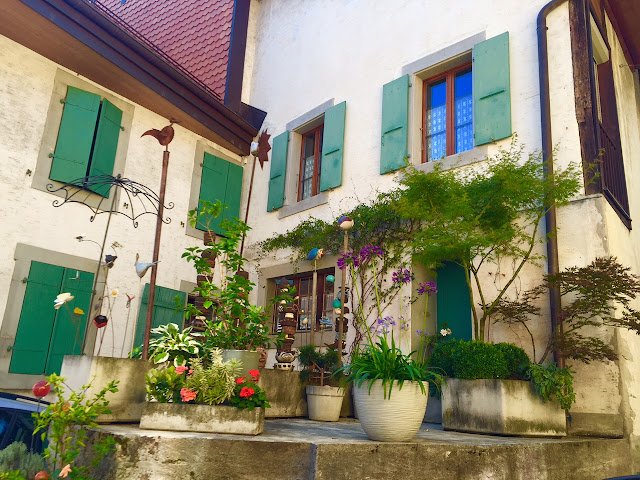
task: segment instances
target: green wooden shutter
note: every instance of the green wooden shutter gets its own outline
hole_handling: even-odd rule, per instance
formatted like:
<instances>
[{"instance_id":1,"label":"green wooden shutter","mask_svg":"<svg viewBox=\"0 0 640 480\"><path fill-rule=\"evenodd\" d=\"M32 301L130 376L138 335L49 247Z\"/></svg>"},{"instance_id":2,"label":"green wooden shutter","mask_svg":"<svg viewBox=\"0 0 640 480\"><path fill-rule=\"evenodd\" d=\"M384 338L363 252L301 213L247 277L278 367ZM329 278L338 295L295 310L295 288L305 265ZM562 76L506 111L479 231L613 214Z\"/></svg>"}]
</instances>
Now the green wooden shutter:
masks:
<instances>
[{"instance_id":1,"label":"green wooden shutter","mask_svg":"<svg viewBox=\"0 0 640 480\"><path fill-rule=\"evenodd\" d=\"M94 147L92 153L89 171L89 175L112 175L113 172L119 136L121 129L122 111L116 107L106 99L103 99L101 107L98 122ZM110 185L104 185L97 187L89 187L89 189L108 199L109 195Z\"/></svg>"},{"instance_id":2,"label":"green wooden shutter","mask_svg":"<svg viewBox=\"0 0 640 480\"><path fill-rule=\"evenodd\" d=\"M408 114L409 75L405 75L384 85L383 89L381 143L380 173L383 174L397 170L405 166L405 159L408 153L407 148Z\"/></svg>"},{"instance_id":3,"label":"green wooden shutter","mask_svg":"<svg viewBox=\"0 0 640 480\"><path fill-rule=\"evenodd\" d=\"M286 131L274 138L271 158L269 186L267 208L268 212L278 209L282 207L285 194L285 183L287 163L287 157L289 137L289 132Z\"/></svg>"},{"instance_id":4,"label":"green wooden shutter","mask_svg":"<svg viewBox=\"0 0 640 480\"><path fill-rule=\"evenodd\" d=\"M438 269L437 274L437 319L438 331L445 326L451 329L453 337L457 339L468 340L472 339L472 317L469 290L465 277L466 274L464 269L455 263L448 262Z\"/></svg>"},{"instance_id":5,"label":"green wooden shutter","mask_svg":"<svg viewBox=\"0 0 640 480\"><path fill-rule=\"evenodd\" d=\"M67 268L64 272L60 293L67 292L71 293L75 298L68 303L69 309L64 306L57 310L48 356L45 373L49 375L53 373L60 373L64 355L81 355L82 347L87 319L90 313L90 305L94 274L87 272ZM69 310L73 311L77 307L83 310L84 314L79 317L71 314ZM50 300L51 306L55 298L54 296ZM108 320L113 322L113 317Z\"/></svg>"},{"instance_id":6,"label":"green wooden shutter","mask_svg":"<svg viewBox=\"0 0 640 480\"><path fill-rule=\"evenodd\" d=\"M50 179L62 182L67 182L86 176L94 137L100 104L100 96L72 87L68 87L64 108L50 174Z\"/></svg>"},{"instance_id":7,"label":"green wooden shutter","mask_svg":"<svg viewBox=\"0 0 640 480\"><path fill-rule=\"evenodd\" d=\"M242 189L242 181L244 170L240 165L229 163L228 168L228 175L227 180L226 193L223 201L229 206L223 213L223 217L230 218L240 218L240 208Z\"/></svg>"},{"instance_id":8,"label":"green wooden shutter","mask_svg":"<svg viewBox=\"0 0 640 480\"><path fill-rule=\"evenodd\" d=\"M51 338L57 311L53 307L55 298L60 292L64 272L64 268L33 261L31 265L15 340L9 369L9 373L24 374L44 374Z\"/></svg>"},{"instance_id":9,"label":"green wooden shutter","mask_svg":"<svg viewBox=\"0 0 640 480\"><path fill-rule=\"evenodd\" d=\"M159 286L156 286L154 302L154 308L152 320L152 328L171 323L175 323L182 329L184 321L184 312L176 312L176 304L175 297L179 295L181 304L186 306L187 293ZM144 331L146 323L146 318L149 294L149 284L147 283L144 288L143 295L140 304L138 319L135 334L134 346L142 346L144 339Z\"/></svg>"},{"instance_id":10,"label":"green wooden shutter","mask_svg":"<svg viewBox=\"0 0 640 480\"><path fill-rule=\"evenodd\" d=\"M512 135L511 120L510 77L509 54L509 33L507 32L475 45L473 49L473 97L474 137L475 145L481 145L508 137Z\"/></svg>"},{"instance_id":11,"label":"green wooden shutter","mask_svg":"<svg viewBox=\"0 0 640 480\"><path fill-rule=\"evenodd\" d=\"M342 180L344 141L346 102L342 102L326 110L324 116L324 122L323 141L320 174L320 191L324 191L341 186Z\"/></svg>"},{"instance_id":12,"label":"green wooden shutter","mask_svg":"<svg viewBox=\"0 0 640 480\"><path fill-rule=\"evenodd\" d=\"M202 169L202 178L201 182L199 200L204 201L215 202L218 200L226 203L227 193L227 182L230 163L205 152ZM206 226L208 221L209 229L221 235L220 223L223 217L228 216L226 212L216 218L201 214L198 218L196 228L205 231L207 230ZM197 209L201 210L200 202Z\"/></svg>"}]
</instances>

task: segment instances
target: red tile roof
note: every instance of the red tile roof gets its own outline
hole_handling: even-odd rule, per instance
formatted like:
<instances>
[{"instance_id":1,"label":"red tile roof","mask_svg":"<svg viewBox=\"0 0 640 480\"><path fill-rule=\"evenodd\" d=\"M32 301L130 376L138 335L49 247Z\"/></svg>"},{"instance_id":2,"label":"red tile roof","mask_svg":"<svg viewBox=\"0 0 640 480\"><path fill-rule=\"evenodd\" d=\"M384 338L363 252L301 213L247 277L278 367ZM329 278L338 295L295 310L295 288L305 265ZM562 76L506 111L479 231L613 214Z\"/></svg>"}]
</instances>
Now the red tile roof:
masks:
<instances>
[{"instance_id":1,"label":"red tile roof","mask_svg":"<svg viewBox=\"0 0 640 480\"><path fill-rule=\"evenodd\" d=\"M167 55L210 88L222 99L224 98L233 14L234 0L126 0L124 4L119 0L100 0L98 1Z\"/></svg>"}]
</instances>

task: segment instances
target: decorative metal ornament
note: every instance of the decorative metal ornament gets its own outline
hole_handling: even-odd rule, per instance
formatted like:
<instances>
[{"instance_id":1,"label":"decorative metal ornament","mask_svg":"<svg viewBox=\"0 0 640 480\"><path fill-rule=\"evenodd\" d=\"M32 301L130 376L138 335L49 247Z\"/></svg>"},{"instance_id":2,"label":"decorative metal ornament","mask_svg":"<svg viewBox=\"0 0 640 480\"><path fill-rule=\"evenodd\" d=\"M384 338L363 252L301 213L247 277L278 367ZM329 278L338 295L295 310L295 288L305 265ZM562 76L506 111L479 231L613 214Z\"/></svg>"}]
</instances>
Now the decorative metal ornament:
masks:
<instances>
[{"instance_id":1,"label":"decorative metal ornament","mask_svg":"<svg viewBox=\"0 0 640 480\"><path fill-rule=\"evenodd\" d=\"M261 169L263 169L264 163L268 162L268 153L271 149L269 142L270 136L266 128L260 135L258 139L257 146L257 154L253 152L253 147L252 150L252 155L257 156L260 163Z\"/></svg>"},{"instance_id":2,"label":"decorative metal ornament","mask_svg":"<svg viewBox=\"0 0 640 480\"><path fill-rule=\"evenodd\" d=\"M325 249L319 248L313 248L309 253L306 258L311 261L319 260L321 258L325 255L324 250Z\"/></svg>"},{"instance_id":3,"label":"decorative metal ornament","mask_svg":"<svg viewBox=\"0 0 640 480\"><path fill-rule=\"evenodd\" d=\"M170 125L166 126L160 130L155 129L151 129L143 133L141 137L148 135L152 136L157 139L160 144L161 145L166 147L170 144L174 137L174 130L172 126L173 122L171 122Z\"/></svg>"},{"instance_id":4,"label":"decorative metal ornament","mask_svg":"<svg viewBox=\"0 0 640 480\"><path fill-rule=\"evenodd\" d=\"M102 315L97 315L94 319L93 321L97 328L101 328L106 326L108 322L108 320L106 316Z\"/></svg>"},{"instance_id":5,"label":"decorative metal ornament","mask_svg":"<svg viewBox=\"0 0 640 480\"><path fill-rule=\"evenodd\" d=\"M354 221L351 217L347 216L341 216L338 220L338 224L339 228L343 230L347 230L351 229L354 225Z\"/></svg>"}]
</instances>

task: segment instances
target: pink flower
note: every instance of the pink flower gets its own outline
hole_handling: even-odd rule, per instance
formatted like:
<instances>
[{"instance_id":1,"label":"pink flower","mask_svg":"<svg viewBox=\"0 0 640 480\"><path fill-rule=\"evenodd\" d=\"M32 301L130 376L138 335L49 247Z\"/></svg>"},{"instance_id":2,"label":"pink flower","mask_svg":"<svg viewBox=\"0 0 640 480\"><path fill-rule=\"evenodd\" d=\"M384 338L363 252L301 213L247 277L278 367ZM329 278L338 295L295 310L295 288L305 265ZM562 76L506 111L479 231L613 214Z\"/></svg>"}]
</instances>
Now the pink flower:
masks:
<instances>
[{"instance_id":1,"label":"pink flower","mask_svg":"<svg viewBox=\"0 0 640 480\"><path fill-rule=\"evenodd\" d=\"M178 374L182 374L189 369L185 366L179 366L175 368L175 372Z\"/></svg>"},{"instance_id":2,"label":"pink flower","mask_svg":"<svg viewBox=\"0 0 640 480\"><path fill-rule=\"evenodd\" d=\"M240 392L240 397L247 398L251 396L255 393L254 389L247 387L243 387Z\"/></svg>"},{"instance_id":3,"label":"pink flower","mask_svg":"<svg viewBox=\"0 0 640 480\"><path fill-rule=\"evenodd\" d=\"M184 388L180 390L180 392L181 398L184 403L189 402L193 400L195 400L196 396L195 392L189 389L185 388Z\"/></svg>"},{"instance_id":4,"label":"pink flower","mask_svg":"<svg viewBox=\"0 0 640 480\"><path fill-rule=\"evenodd\" d=\"M68 474L72 471L71 470L70 464L68 464L62 468L59 474L59 477L63 478L67 478Z\"/></svg>"},{"instance_id":5,"label":"pink flower","mask_svg":"<svg viewBox=\"0 0 640 480\"><path fill-rule=\"evenodd\" d=\"M243 376L243 377L238 378L234 381L236 381L236 384L241 384L245 382L246 381L246 377Z\"/></svg>"},{"instance_id":6,"label":"pink flower","mask_svg":"<svg viewBox=\"0 0 640 480\"><path fill-rule=\"evenodd\" d=\"M188 374L189 375L191 375L193 373L193 369L189 369Z\"/></svg>"},{"instance_id":7,"label":"pink flower","mask_svg":"<svg viewBox=\"0 0 640 480\"><path fill-rule=\"evenodd\" d=\"M248 372L253 378L256 382L260 374L259 370L249 370Z\"/></svg>"}]
</instances>

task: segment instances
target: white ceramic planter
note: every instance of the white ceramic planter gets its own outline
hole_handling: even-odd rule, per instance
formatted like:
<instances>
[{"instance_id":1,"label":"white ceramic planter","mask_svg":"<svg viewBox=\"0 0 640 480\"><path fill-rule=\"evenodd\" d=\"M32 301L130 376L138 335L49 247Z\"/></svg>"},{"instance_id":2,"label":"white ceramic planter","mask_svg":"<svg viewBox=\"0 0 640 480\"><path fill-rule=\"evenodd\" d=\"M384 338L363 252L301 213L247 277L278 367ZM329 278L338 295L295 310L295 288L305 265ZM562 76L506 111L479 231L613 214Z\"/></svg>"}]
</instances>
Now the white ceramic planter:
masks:
<instances>
[{"instance_id":1,"label":"white ceramic planter","mask_svg":"<svg viewBox=\"0 0 640 480\"><path fill-rule=\"evenodd\" d=\"M241 372L240 376L247 376L249 370L258 370L260 357L260 352L245 350L238 350L222 349L222 358L224 362L234 359L242 362Z\"/></svg>"},{"instance_id":2,"label":"white ceramic planter","mask_svg":"<svg viewBox=\"0 0 640 480\"><path fill-rule=\"evenodd\" d=\"M250 410L240 410L232 406L191 404L167 403L147 402L140 423L140 429L180 431L185 431L211 433L222 433L252 435L258 435L264 431L265 408L257 408Z\"/></svg>"},{"instance_id":3,"label":"white ceramic planter","mask_svg":"<svg viewBox=\"0 0 640 480\"><path fill-rule=\"evenodd\" d=\"M334 422L339 420L345 391L342 388L329 386L314 386L310 385L306 387L308 414L309 420Z\"/></svg>"},{"instance_id":4,"label":"white ceramic planter","mask_svg":"<svg viewBox=\"0 0 640 480\"><path fill-rule=\"evenodd\" d=\"M428 401L428 385L424 385L427 394L423 394L418 382L405 381L401 389L398 386L397 381L393 383L390 397L385 399L381 380L375 380L369 393L369 383L365 382L359 387L354 384L353 388L355 405L361 425L370 440L399 442L411 440L417 433L423 421Z\"/></svg>"},{"instance_id":5,"label":"white ceramic planter","mask_svg":"<svg viewBox=\"0 0 640 480\"><path fill-rule=\"evenodd\" d=\"M102 415L97 418L98 423L129 422L139 422L146 403L146 374L149 369L149 363L144 360L138 359L103 357L75 356L64 356L60 375L66 378L66 383L72 390L78 390L84 385L91 383L91 387L86 392L87 398L91 398L112 380L119 380L117 393L108 393L105 398L109 401L108 407L112 413L107 415Z\"/></svg>"},{"instance_id":6,"label":"white ceramic planter","mask_svg":"<svg viewBox=\"0 0 640 480\"><path fill-rule=\"evenodd\" d=\"M545 402L536 394L530 382L515 380L465 380L450 378L442 388L442 421L444 429L470 432L526 436L566 436L566 422L565 413L556 400Z\"/></svg>"}]
</instances>

